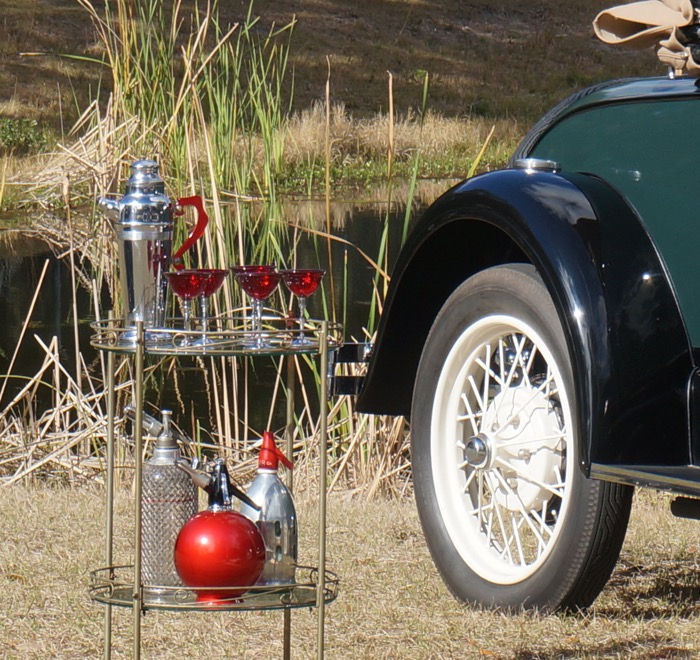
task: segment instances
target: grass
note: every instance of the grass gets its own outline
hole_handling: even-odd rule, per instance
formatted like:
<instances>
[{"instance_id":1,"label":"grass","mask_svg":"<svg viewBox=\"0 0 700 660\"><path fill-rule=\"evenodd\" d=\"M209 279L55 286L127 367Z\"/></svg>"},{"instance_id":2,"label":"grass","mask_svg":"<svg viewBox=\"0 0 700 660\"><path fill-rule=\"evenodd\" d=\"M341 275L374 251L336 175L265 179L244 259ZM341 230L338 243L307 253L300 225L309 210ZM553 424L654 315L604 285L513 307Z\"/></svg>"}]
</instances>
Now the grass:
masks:
<instances>
[{"instance_id":1,"label":"grass","mask_svg":"<svg viewBox=\"0 0 700 660\"><path fill-rule=\"evenodd\" d=\"M411 498L367 501L336 491L329 501L328 567L342 578L338 600L326 607L326 649L328 658L368 659L388 658L483 658L529 660L552 658L612 658L640 660L699 657L700 653L700 609L697 550L697 522L673 519L668 512L669 496L647 492L638 493L622 557L608 585L591 609L574 615L505 614L466 608L454 601L438 577L427 552ZM103 607L92 603L87 594L88 572L103 565L103 496L100 490L51 488L25 485L0 491L0 582L4 604L0 614L0 642L6 659L99 657L101 650ZM142 624L144 658L281 658L282 616L276 612L253 614L148 613ZM315 657L315 612L303 610L292 614L293 658ZM316 508L312 491L297 495L301 527L301 558L314 562ZM131 611L114 609L114 657L129 657L131 650ZM115 560L128 561L129 536L118 526ZM118 493L116 515L128 527L129 493Z\"/></svg>"},{"instance_id":2,"label":"grass","mask_svg":"<svg viewBox=\"0 0 700 660\"><path fill-rule=\"evenodd\" d=\"M386 70L394 75L397 108L420 107L424 72L432 76L431 108L447 117L484 116L490 119L508 117L530 121L568 92L590 82L636 73L664 72L651 53L615 51L593 39L591 23L596 14L611 3L600 0L572 0L564 4L553 4L547 0L526 0L495 5L485 0L448 0L391 2L322 0L311 5L303 0L281 0L274 3L257 2L255 9L261 16L260 29L283 25L296 18L290 63L294 68L294 111L301 112L323 97L327 66L326 57L330 57L332 98L361 120L387 109ZM3 5L3 21L0 28L0 101L14 99L36 118L56 119L60 103L63 112L75 112L75 99L85 108L100 82L100 68L59 56L101 54L88 18L75 0L7 0ZM223 20L232 23L245 17L249 0L228 0L220 5ZM182 0L183 11L194 7L194 0ZM21 57L25 52L44 53L42 57Z\"/></svg>"},{"instance_id":3,"label":"grass","mask_svg":"<svg viewBox=\"0 0 700 660\"><path fill-rule=\"evenodd\" d=\"M475 148L471 134L496 124L491 150L482 162L483 170L502 164L518 138L548 107L582 86L608 78L665 73L649 52L614 51L592 38L591 20L606 3L601 0L575 0L558 6L544 0L528 0L503 6L479 0L466 5L458 0L391 2L324 0L313 5L313 11L301 0L282 0L276 3L256 3L253 10L261 16L252 29L258 37L295 22L286 65L290 72L278 90L292 101L293 128L277 144L284 145L283 164L279 169L281 192L300 194L323 187L323 140L315 140L313 153L309 153L307 136L323 131L323 122L313 122L316 104L322 100L329 65L331 100L342 113L338 137L333 138L332 182L335 187L377 185L386 170L383 156L378 162L371 127L385 125L388 108L387 81L389 71L393 82L395 112L414 133L419 122L410 120L421 106L425 74L431 78L428 106L436 121L426 123L425 134L431 142L443 141L443 148L425 153L420 176L464 176ZM120 93L120 85L114 86L105 67L94 62L111 54L97 36L88 12L76 0L14 0L5 6L0 32L0 117L37 121L40 131L51 128L55 139L62 140L70 126L95 98L104 109L110 92ZM165 25L148 78L171 67L181 68L188 55L182 37L171 39L175 26ZM229 0L218 7L220 28L246 21L249 0ZM150 79L137 97L159 104L167 103L166 89L178 94L170 79L153 88ZM235 149L256 162L281 155L242 140ZM182 32L201 21L205 4L192 22L190 18L194 0L184 0L176 5L183 20ZM408 176L411 170L399 146L396 177ZM133 73L119 57L114 62L126 72L127 77ZM414 149L412 140L406 141L406 150ZM260 138L270 144L269 131Z\"/></svg>"},{"instance_id":4,"label":"grass","mask_svg":"<svg viewBox=\"0 0 700 660\"><path fill-rule=\"evenodd\" d=\"M381 179L392 197L399 179L417 175L464 175L472 168L493 125L497 131L481 161L484 169L500 164L530 121L555 101L588 82L655 68L641 54L616 59L587 35L598 2L575 0L559 8L535 0L506 8L482 2L391 3L362 1L352 4L323 0L310 13L304 3L291 1L266 7L262 20L245 28L261 40L297 15L290 51L281 55L280 66L294 65L295 107L289 123L279 120L284 108L275 104L254 136L234 130L225 138L251 162L265 162L262 171L246 170L245 180L269 194L273 172L281 185L268 200L267 219L281 215L276 192L327 190L346 182L360 187ZM484 657L507 658L590 657L633 658L694 657L700 645L695 523L670 520L665 496L644 492L638 498L629 537L616 573L592 609L578 615L545 616L532 613L514 616L463 608L447 592L428 557L412 501L403 494L408 487L405 427L401 421L377 434L374 420L355 417L350 409L331 431L343 439L340 453L332 458L334 489L330 500L329 564L342 578L341 598L328 609L328 654L337 658L417 658ZM102 469L98 457L76 461L60 430L76 442L83 439L70 431L77 414L96 417L94 440L100 440L99 397L88 400L57 367L53 377L57 404L36 422L44 434L38 439L21 428L5 437L19 442L2 455L4 469L14 460L25 482L0 490L0 581L7 604L0 613L0 642L8 658L93 657L100 653L101 608L90 603L85 592L88 571L101 565L103 495L97 486ZM280 616L268 613L239 615L149 615L144 622L144 655L167 658L220 656L222 642L228 657L280 656ZM18 124L40 130L41 122L55 123L56 112L67 105L63 75L96 74L88 62L57 57L65 41L40 40L34 45L49 54L13 61L12 47L30 43L37 25L58 25L48 0L12 4L3 30L22 18L0 51L0 77L30 64L56 83L56 103L15 76L14 92L0 100L0 113L36 124ZM195 180L211 179L213 207L218 211L222 196L244 187L234 171L218 176L217 145L192 143L206 172ZM235 81L216 77L210 98L190 105L186 121L175 128L201 127L206 106L220 105ZM294 614L295 653L304 658L314 655L314 613ZM311 493L300 493L303 553L313 561L315 512ZM68 145L77 164L94 134L98 145L109 143L99 122L85 121L79 140ZM116 543L117 557L129 561L128 494L120 491L117 503L122 526ZM115 656L128 656L130 613L116 612ZM185 43L183 61L173 62L166 42L158 43L159 66L182 66L191 74L197 61ZM324 107L311 102L323 95L325 52L331 50L330 98L335 102L327 125ZM108 51L84 37L92 32L73 29L77 37L73 54L99 56ZM3 166L0 198L10 199L19 175L16 161ZM44 163L43 177L50 189L52 171L64 192L66 158ZM105 175L98 160L82 171L70 170L72 186ZM65 482L68 478L81 482L80 490L48 489L41 481ZM419 111L426 74L430 74L430 112ZM245 258L239 232L226 240L240 259ZM262 90L245 112L255 117L267 90ZM244 16L242 2L223 3L232 16ZM36 203L51 206L54 193L36 192ZM78 108L87 78L71 90ZM133 84L146 94L152 72ZM374 500L352 498L348 483ZM54 365L55 346L47 348L47 370ZM172 112L172 97L154 100ZM96 272L109 271L113 264L99 262ZM387 94L387 70L391 70L392 90ZM109 89L99 75L91 83ZM128 96L129 84L115 94ZM281 98L281 76L274 97ZM66 2L52 5L67 12ZM397 110L388 113L387 98ZM390 502L377 494L394 494Z\"/></svg>"},{"instance_id":5,"label":"grass","mask_svg":"<svg viewBox=\"0 0 700 660\"><path fill-rule=\"evenodd\" d=\"M399 113L393 121L392 177L398 181L412 179L415 153L420 150L420 179L465 177L492 127L497 126L496 139L490 142L487 150L479 164L480 170L492 169L504 163L521 137L516 123L511 121L492 121L482 118L468 120L446 117L428 109L424 116L415 111ZM352 187L362 190L374 187L386 180L389 136L389 116L383 113L366 119L355 119L343 105L336 103L331 107L330 122L331 160L332 169L331 180L334 189ZM280 183L284 190L291 192L301 189L312 179L316 188L323 179L324 156L322 152L325 108L315 103L312 107L292 116L288 124L285 142L285 166Z\"/></svg>"},{"instance_id":6,"label":"grass","mask_svg":"<svg viewBox=\"0 0 700 660\"><path fill-rule=\"evenodd\" d=\"M281 268L298 262L296 237L302 229L285 224L277 198L277 177L287 118L280 89L283 85L288 49L284 42L291 25L257 32L259 20L248 13L244 23L228 30L213 4L205 17L197 17L189 33L180 31L184 20L176 3L172 18L160 13L161 5L153 0L134 5L122 0L107 2L105 15L90 0L79 0L94 21L113 73L114 100L103 115L97 103L84 116L82 137L63 151L83 169L66 180L66 157L47 162L61 189L66 219L72 218L76 195L87 186L94 195L109 192L124 171L135 149L156 149L172 189L191 187L206 194L212 218L206 235L188 264L224 268L237 263L277 263ZM0 472L11 475L11 483L46 463L73 476L71 457L64 457L58 463L54 420L59 419L70 449L89 435L93 442L83 445L98 463L103 434L73 426L85 421L83 403L87 404L87 418L103 420L101 387L87 382L92 375L77 361L73 380L67 370L53 372L51 412L38 414L39 425L27 417L24 396L0 413L0 422L6 430L7 459L0 463ZM203 373L207 391L213 393L208 417L216 417L216 441L229 449L240 438L260 437L262 419L253 428L249 418L247 365L220 363ZM113 233L98 213L84 223L72 223L71 240L86 271L81 278L91 292L107 281L113 300L117 299ZM299 439L311 435L318 415L317 372L299 380L303 394L296 428ZM367 123L367 144L376 140L375 154L409 148L393 136L410 132L413 122L394 124L391 113L387 141L374 123ZM242 292L229 280L215 300L215 311L230 310L241 304ZM224 194L238 198L250 194L265 198L258 216L250 204L238 201L227 219L220 204ZM139 112L139 99L147 94L154 78L172 92L153 95ZM152 396L178 369L166 367L153 377ZM26 391L26 405L31 409L44 372L31 379ZM334 240L328 223L313 249L320 254ZM336 113L331 140L342 138L342 113ZM334 285L330 281L331 300L326 315L334 320L339 311L333 300ZM273 306L283 310L291 303L278 291ZM173 62L170 53L182 41L182 62ZM122 371L117 383L129 388L130 373ZM403 426L390 434L401 447ZM343 441L355 447L355 435L343 432ZM324 265L331 281L335 267L330 258ZM330 140L324 158L328 164L334 159ZM55 360L48 356L43 371L50 373ZM85 386L96 391L94 397L84 397ZM66 398L56 396L67 389L77 391ZM177 374L175 387L180 397L182 384ZM396 459L381 462L388 470ZM363 460L366 447L355 453ZM384 488L368 480L373 490ZM77 325L75 351L79 353ZM103 372L96 377L106 383ZM385 177L392 186L391 172ZM84 453L79 462L86 467Z\"/></svg>"}]
</instances>

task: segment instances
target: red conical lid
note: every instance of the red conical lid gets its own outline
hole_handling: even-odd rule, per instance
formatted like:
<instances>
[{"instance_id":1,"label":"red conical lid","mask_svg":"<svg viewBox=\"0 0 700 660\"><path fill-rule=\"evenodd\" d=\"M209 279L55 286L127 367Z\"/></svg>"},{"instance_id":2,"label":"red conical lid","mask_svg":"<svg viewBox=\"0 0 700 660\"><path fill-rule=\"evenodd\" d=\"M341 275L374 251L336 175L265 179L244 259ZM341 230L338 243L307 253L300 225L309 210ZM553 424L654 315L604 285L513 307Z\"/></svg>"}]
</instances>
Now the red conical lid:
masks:
<instances>
[{"instance_id":1,"label":"red conical lid","mask_svg":"<svg viewBox=\"0 0 700 660\"><path fill-rule=\"evenodd\" d=\"M270 430L263 433L262 445L259 454L259 469L266 469L277 470L280 460L288 469L293 469L293 464L279 449L276 445L274 435Z\"/></svg>"}]
</instances>

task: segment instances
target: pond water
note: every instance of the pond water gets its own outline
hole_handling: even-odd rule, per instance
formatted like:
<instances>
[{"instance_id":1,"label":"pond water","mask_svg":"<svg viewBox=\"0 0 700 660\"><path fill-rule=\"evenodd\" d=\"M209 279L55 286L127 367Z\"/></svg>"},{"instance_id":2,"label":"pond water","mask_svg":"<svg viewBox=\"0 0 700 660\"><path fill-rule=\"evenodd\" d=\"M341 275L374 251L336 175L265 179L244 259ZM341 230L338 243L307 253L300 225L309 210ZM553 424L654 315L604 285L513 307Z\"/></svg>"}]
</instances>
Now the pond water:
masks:
<instances>
[{"instance_id":1,"label":"pond water","mask_svg":"<svg viewBox=\"0 0 700 660\"><path fill-rule=\"evenodd\" d=\"M75 373L75 350L72 283L68 259L58 260L41 240L9 231L0 231L0 374L7 374L24 326L26 331L12 368L13 376L34 376L42 364L46 355L35 340L34 334L48 344L54 336L58 339L61 361L69 372ZM336 307L339 320L343 317L343 301L347 301L344 321L346 338L364 339L363 328L367 321L373 289L374 269L362 256L362 252L376 260L385 223L389 226L389 266L393 265L400 249L406 214L405 204L398 203L389 207L386 203L371 201L364 203L333 203L331 214L334 234L348 243L334 242L332 252ZM94 316L92 294L80 286L77 291L80 350L87 365L96 364L98 357L89 344L91 332L89 325ZM321 202L299 202L286 205L286 213L300 217L313 215L325 217L325 205ZM300 263L316 264L317 249L310 240L298 247ZM5 406L24 384L25 380L12 378L6 386L0 405ZM435 192L428 192L410 210L411 226ZM309 299L309 310L315 318L322 315L323 299L317 294ZM170 405L167 393L160 405ZM434 190L443 191L447 185L438 185ZM330 297L327 289L324 300L329 303ZM322 266L326 267L325 256L321 256ZM330 279L327 275L324 285L328 286ZM35 294L37 299L30 313ZM188 369L182 371L186 379ZM308 259L303 258L308 249Z\"/></svg>"}]
</instances>

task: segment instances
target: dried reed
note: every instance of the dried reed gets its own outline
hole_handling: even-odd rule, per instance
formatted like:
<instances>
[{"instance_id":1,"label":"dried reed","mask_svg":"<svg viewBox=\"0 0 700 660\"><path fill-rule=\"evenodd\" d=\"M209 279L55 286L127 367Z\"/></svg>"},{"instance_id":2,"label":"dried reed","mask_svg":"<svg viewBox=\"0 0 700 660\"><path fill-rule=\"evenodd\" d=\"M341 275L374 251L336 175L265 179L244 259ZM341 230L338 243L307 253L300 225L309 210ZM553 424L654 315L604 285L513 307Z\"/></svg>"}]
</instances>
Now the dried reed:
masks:
<instances>
[{"instance_id":1,"label":"dried reed","mask_svg":"<svg viewBox=\"0 0 700 660\"><path fill-rule=\"evenodd\" d=\"M44 161L43 188L35 187L35 199L47 199L52 182L61 181L70 241L66 246L63 224L49 221L43 231L72 261L73 280L91 288L96 302L98 283L106 282L117 305L115 248L111 228L100 218L80 223L72 210L85 200L122 189L126 163L145 151L158 157L172 189L191 181L189 193L205 192L212 210L210 230L191 261L221 268L233 263L269 262L297 264L296 247L301 234L317 242L316 253L331 255L331 243L344 240L334 235L330 170L339 142L356 139L358 156L372 155L368 145L381 145L387 162L386 185L387 210L392 205L395 183L394 161L408 159L413 175L407 189L414 197L419 169L426 150L443 148L443 143L427 144L423 136L426 123L452 128L426 110L428 81L426 76L422 109L415 117L395 118L391 75L389 79L390 114L382 120L357 124L331 102L329 68L320 155L312 153L301 138L311 125L303 116L290 122L282 93L288 49L284 41L292 26L275 29L260 38L252 12L238 25L222 26L213 1L191 19L192 33L182 34L178 2L167 17L149 0L136 8L124 0L106 1L104 14L89 0L79 0L93 19L114 78L114 96L104 110L94 103L85 111L72 134L72 142ZM0 415L0 476L5 484L52 469L56 477L99 479L105 440L104 363L97 374L77 361L72 375L61 365L54 343L47 346L44 365ZM312 463L318 442L318 415L328 416L332 485L368 495L404 492L410 475L406 424L403 420L361 417L355 412L352 399L340 398L331 405L319 400L320 375L313 360L294 361L299 403L294 412L293 442L300 469ZM207 432L207 419L192 420L189 432L196 442L189 452L220 452L236 460L239 479L246 478L252 470L256 436L275 424L273 412L286 386L283 363L272 361L276 374L266 421L252 421L250 410L251 363L234 359L200 360L214 430ZM326 175L323 209L325 228L303 221L284 222L276 182L283 154L297 149L298 159L324 159ZM373 303L362 339L371 342L388 284L388 214L378 255L362 255L375 272ZM227 313L245 302L230 281L213 301L215 313ZM330 304L324 309L328 318L344 317L347 301L335 301L337 270L328 255ZM151 366L149 379L174 378L182 414L187 411L176 366L166 362ZM118 419L117 430L122 469L134 461L126 425ZM131 374L121 366L117 385L123 404L131 398ZM34 410L39 389L47 387L53 397L51 410L42 414ZM483 145L479 158L484 154L483 127L473 126ZM411 205L403 222L405 239ZM275 306L289 305L281 295ZM288 127L298 127L294 140ZM228 199L231 214L222 212ZM173 63L175 49L181 57Z\"/></svg>"}]
</instances>

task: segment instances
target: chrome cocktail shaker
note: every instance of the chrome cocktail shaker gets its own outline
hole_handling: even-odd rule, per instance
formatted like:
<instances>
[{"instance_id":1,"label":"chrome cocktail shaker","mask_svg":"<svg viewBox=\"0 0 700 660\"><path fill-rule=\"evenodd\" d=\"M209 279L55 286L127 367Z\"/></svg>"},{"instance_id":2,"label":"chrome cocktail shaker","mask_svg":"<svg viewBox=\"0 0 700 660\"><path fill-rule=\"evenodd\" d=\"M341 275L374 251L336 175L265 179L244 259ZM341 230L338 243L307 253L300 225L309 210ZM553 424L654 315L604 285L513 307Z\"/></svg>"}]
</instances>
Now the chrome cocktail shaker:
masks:
<instances>
[{"instance_id":1,"label":"chrome cocktail shaker","mask_svg":"<svg viewBox=\"0 0 700 660\"><path fill-rule=\"evenodd\" d=\"M114 222L117 242L121 292L126 326L133 326L138 321L142 321L145 328L162 328L165 324L165 302L167 283L164 274L172 264L177 268L182 267L180 258L204 232L208 219L199 197L191 197L172 202L165 193L165 186L157 162L150 160L138 160L131 165L131 175L127 182L125 194L120 200L105 198L99 199L99 206L108 218ZM172 255L172 244L174 216L179 213L178 206L195 206L199 212L196 227L182 246Z\"/></svg>"}]
</instances>

